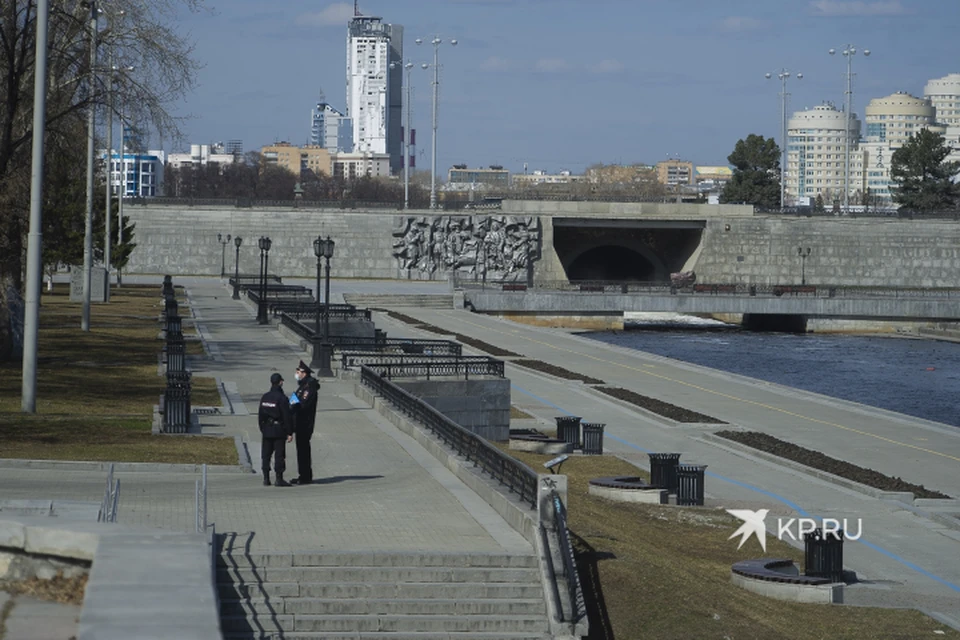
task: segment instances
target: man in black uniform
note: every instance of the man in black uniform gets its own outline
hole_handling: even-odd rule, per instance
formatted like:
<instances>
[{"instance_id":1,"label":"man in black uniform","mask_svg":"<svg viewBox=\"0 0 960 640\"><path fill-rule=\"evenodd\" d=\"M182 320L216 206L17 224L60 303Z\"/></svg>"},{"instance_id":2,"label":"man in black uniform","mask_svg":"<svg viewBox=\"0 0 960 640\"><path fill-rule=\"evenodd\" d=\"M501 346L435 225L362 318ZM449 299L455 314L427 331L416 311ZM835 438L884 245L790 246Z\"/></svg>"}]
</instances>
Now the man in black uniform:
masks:
<instances>
[{"instance_id":1,"label":"man in black uniform","mask_svg":"<svg viewBox=\"0 0 960 640\"><path fill-rule=\"evenodd\" d=\"M276 486L281 487L291 486L283 478L285 467L285 442L293 441L293 419L289 401L282 389L283 379L279 373L273 373L270 378L271 389L262 396L259 407L258 420L262 438L261 454L264 486L270 486L270 457L274 456L274 469L276 473Z\"/></svg>"},{"instance_id":2,"label":"man in black uniform","mask_svg":"<svg viewBox=\"0 0 960 640\"><path fill-rule=\"evenodd\" d=\"M312 483L312 461L310 440L313 435L317 408L317 398L320 384L312 375L310 367L301 360L296 370L296 374L298 381L298 387L295 393L297 401L292 405L296 426L296 439L297 459L299 476L290 482L295 485L306 485Z\"/></svg>"}]
</instances>

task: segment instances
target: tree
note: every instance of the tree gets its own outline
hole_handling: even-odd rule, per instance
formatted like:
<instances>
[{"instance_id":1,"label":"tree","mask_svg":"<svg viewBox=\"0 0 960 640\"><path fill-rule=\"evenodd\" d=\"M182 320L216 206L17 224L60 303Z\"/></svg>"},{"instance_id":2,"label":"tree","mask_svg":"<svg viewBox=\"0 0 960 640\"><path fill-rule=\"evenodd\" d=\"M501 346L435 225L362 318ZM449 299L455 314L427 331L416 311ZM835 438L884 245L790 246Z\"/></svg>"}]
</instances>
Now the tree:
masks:
<instances>
[{"instance_id":1,"label":"tree","mask_svg":"<svg viewBox=\"0 0 960 640\"><path fill-rule=\"evenodd\" d=\"M824 212L825 208L824 199L822 193L818 193L815 200L814 210L818 212Z\"/></svg>"},{"instance_id":2,"label":"tree","mask_svg":"<svg viewBox=\"0 0 960 640\"><path fill-rule=\"evenodd\" d=\"M780 204L780 184L779 180L780 164L780 150L773 138L767 139L760 135L752 134L737 141L734 151L728 156L728 160L734 167L733 177L726 184L719 199L724 203L744 203L766 208L777 208Z\"/></svg>"},{"instance_id":3,"label":"tree","mask_svg":"<svg viewBox=\"0 0 960 640\"><path fill-rule=\"evenodd\" d=\"M960 186L954 181L960 171L960 162L945 161L951 150L942 135L925 129L912 136L901 148L895 151L892 157L890 175L896 186L891 188L894 201L903 209L910 211L943 211L955 209L960 201Z\"/></svg>"}]
</instances>

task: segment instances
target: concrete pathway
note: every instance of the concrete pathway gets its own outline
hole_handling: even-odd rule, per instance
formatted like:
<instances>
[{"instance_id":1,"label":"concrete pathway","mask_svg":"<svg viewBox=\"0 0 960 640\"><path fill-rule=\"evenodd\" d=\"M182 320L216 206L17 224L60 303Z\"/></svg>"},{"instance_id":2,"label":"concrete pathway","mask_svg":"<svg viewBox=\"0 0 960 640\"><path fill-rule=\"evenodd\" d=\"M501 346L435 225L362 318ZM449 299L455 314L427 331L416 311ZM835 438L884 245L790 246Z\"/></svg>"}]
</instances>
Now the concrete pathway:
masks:
<instances>
[{"instance_id":1,"label":"concrete pathway","mask_svg":"<svg viewBox=\"0 0 960 640\"><path fill-rule=\"evenodd\" d=\"M77 636L80 606L45 601L23 595L13 595L0 590L0 637L4 640L70 640Z\"/></svg>"}]
</instances>

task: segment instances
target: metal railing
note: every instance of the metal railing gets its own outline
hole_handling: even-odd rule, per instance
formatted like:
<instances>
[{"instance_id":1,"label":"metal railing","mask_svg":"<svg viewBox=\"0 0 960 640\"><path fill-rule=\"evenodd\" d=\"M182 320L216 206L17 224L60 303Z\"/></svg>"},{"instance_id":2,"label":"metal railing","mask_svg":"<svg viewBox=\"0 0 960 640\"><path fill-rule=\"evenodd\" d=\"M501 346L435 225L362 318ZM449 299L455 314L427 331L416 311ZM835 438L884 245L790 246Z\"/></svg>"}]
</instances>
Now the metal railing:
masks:
<instances>
[{"instance_id":1,"label":"metal railing","mask_svg":"<svg viewBox=\"0 0 960 640\"><path fill-rule=\"evenodd\" d=\"M97 522L108 522L117 523L118 508L120 493L120 479L113 479L114 468L114 464L111 462L106 479L106 486L98 514Z\"/></svg>"},{"instance_id":2,"label":"metal railing","mask_svg":"<svg viewBox=\"0 0 960 640\"><path fill-rule=\"evenodd\" d=\"M437 356L461 356L463 347L459 342L437 339L420 339L390 338L375 336L363 336L331 335L327 339L337 352L359 352L432 355ZM300 337L311 341L319 339L315 321L301 322L289 314L281 313L280 324L292 331Z\"/></svg>"},{"instance_id":3,"label":"metal railing","mask_svg":"<svg viewBox=\"0 0 960 640\"><path fill-rule=\"evenodd\" d=\"M756 206L755 215L788 215L800 217L819 217L878 218L916 220L960 220L960 210L934 211L909 211L895 208L858 207L851 206L848 210L836 209L832 207L826 207L822 210L817 210L811 207L762 208Z\"/></svg>"},{"instance_id":4,"label":"metal railing","mask_svg":"<svg viewBox=\"0 0 960 640\"><path fill-rule=\"evenodd\" d=\"M567 526L567 514L566 509L559 495L554 491L551 496L553 506L556 529L560 547L559 551L563 561L564 572L566 579L571 610L568 618L561 613L563 621L575 623L586 616L586 604L576 565L574 551Z\"/></svg>"},{"instance_id":5,"label":"metal railing","mask_svg":"<svg viewBox=\"0 0 960 640\"><path fill-rule=\"evenodd\" d=\"M308 320L316 323L318 311L317 304L297 301L277 301L269 305L270 310L275 316L284 313L297 320ZM357 309L354 305L344 304L333 304L329 305L319 304L319 312L322 320L324 314L328 314L332 318L344 319L349 318L361 318L369 320L373 317L370 309Z\"/></svg>"},{"instance_id":6,"label":"metal railing","mask_svg":"<svg viewBox=\"0 0 960 640\"><path fill-rule=\"evenodd\" d=\"M415 377L428 379L442 377L453 377L467 380L472 376L504 377L504 362L488 356L464 356L452 358L441 356L435 358L418 355L348 354L344 353L342 358L343 368L347 369L358 364L375 370L383 377L390 379L397 377Z\"/></svg>"},{"instance_id":7,"label":"metal railing","mask_svg":"<svg viewBox=\"0 0 960 640\"><path fill-rule=\"evenodd\" d=\"M260 275L240 275L237 277L229 277L228 284L232 286L237 285L242 290L259 287L260 283ZM282 284L282 278L275 275L268 275L266 279L268 283Z\"/></svg>"},{"instance_id":8,"label":"metal railing","mask_svg":"<svg viewBox=\"0 0 960 640\"><path fill-rule=\"evenodd\" d=\"M533 469L519 461L506 455L479 436L461 426L422 400L411 394L369 367L361 365L361 383L395 407L402 413L429 430L446 445L504 486L532 509L536 508L538 477Z\"/></svg>"}]
</instances>

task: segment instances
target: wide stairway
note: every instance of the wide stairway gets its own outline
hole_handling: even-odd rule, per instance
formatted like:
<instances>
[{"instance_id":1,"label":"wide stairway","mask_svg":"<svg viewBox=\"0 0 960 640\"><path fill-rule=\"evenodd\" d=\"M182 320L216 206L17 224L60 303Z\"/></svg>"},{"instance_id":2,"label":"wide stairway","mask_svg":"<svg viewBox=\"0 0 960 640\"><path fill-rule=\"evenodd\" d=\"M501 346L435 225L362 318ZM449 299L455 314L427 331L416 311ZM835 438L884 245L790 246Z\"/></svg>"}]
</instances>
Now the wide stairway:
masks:
<instances>
[{"instance_id":1,"label":"wide stairway","mask_svg":"<svg viewBox=\"0 0 960 640\"><path fill-rule=\"evenodd\" d=\"M433 640L456 638L511 640L541 640L549 635L545 603L535 556L518 555L450 554L373 552L367 553L324 552L239 555L224 553L218 557L217 581L221 607L221 620L225 640L269 639L354 639Z\"/></svg>"},{"instance_id":2,"label":"wide stairway","mask_svg":"<svg viewBox=\"0 0 960 640\"><path fill-rule=\"evenodd\" d=\"M453 309L453 294L414 294L410 295L390 294L354 294L344 293L343 297L345 302L359 308L381 308L412 307L436 309Z\"/></svg>"}]
</instances>

